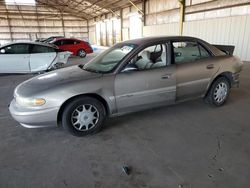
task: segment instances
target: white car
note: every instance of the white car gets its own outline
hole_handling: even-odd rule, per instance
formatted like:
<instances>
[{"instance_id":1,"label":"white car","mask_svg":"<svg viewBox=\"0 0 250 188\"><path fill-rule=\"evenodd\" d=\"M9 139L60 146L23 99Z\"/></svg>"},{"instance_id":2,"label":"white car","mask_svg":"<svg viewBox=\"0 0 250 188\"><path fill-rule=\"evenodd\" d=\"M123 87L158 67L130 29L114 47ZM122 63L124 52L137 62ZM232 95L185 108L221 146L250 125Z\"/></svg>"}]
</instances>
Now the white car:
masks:
<instances>
[{"instance_id":1,"label":"white car","mask_svg":"<svg viewBox=\"0 0 250 188\"><path fill-rule=\"evenodd\" d=\"M17 42L9 44L0 47L0 73L31 73L44 72L44 71L56 69L67 63L69 57L72 53L67 51L63 51L54 46L48 44L32 42Z\"/></svg>"}]
</instances>

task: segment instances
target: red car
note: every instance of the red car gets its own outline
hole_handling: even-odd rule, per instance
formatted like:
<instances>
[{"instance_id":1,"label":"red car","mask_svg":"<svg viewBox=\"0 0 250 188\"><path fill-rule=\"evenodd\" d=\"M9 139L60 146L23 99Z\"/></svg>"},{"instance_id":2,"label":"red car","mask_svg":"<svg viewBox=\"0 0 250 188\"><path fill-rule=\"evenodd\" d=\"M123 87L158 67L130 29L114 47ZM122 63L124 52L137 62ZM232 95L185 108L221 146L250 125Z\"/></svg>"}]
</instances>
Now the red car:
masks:
<instances>
[{"instance_id":1,"label":"red car","mask_svg":"<svg viewBox=\"0 0 250 188\"><path fill-rule=\"evenodd\" d=\"M73 55L78 56L83 58L87 55L85 54L93 53L93 50L89 43L85 41L77 39L71 38L59 38L51 42L51 43L59 47L59 49L66 51L69 51L73 53Z\"/></svg>"}]
</instances>

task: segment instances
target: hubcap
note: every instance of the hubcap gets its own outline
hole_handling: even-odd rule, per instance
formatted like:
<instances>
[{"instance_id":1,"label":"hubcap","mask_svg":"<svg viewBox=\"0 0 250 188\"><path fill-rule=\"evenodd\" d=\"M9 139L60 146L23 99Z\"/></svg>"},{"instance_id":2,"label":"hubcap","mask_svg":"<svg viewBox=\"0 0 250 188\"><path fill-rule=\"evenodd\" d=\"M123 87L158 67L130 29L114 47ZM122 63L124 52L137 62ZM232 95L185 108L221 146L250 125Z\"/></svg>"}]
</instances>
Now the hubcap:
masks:
<instances>
[{"instance_id":1,"label":"hubcap","mask_svg":"<svg viewBox=\"0 0 250 188\"><path fill-rule=\"evenodd\" d=\"M86 52L85 54L85 51L81 50L79 53L79 54L81 57L85 56Z\"/></svg>"},{"instance_id":2,"label":"hubcap","mask_svg":"<svg viewBox=\"0 0 250 188\"><path fill-rule=\"evenodd\" d=\"M71 122L74 128L80 131L86 131L91 129L94 128L97 123L99 119L99 113L95 106L89 104L85 104L78 107L74 110L71 116Z\"/></svg>"},{"instance_id":3,"label":"hubcap","mask_svg":"<svg viewBox=\"0 0 250 188\"><path fill-rule=\"evenodd\" d=\"M228 92L228 88L226 84L223 82L222 82L218 84L215 89L214 94L214 100L219 103L220 103L225 100Z\"/></svg>"}]
</instances>

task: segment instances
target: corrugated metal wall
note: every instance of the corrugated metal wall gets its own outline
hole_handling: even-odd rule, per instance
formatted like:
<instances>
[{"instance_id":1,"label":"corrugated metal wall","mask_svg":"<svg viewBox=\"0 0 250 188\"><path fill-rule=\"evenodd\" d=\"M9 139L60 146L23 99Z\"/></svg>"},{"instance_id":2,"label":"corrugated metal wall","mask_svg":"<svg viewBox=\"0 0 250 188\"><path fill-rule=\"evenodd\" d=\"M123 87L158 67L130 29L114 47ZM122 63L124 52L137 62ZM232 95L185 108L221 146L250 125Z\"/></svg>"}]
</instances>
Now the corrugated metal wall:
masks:
<instances>
[{"instance_id":1,"label":"corrugated metal wall","mask_svg":"<svg viewBox=\"0 0 250 188\"><path fill-rule=\"evenodd\" d=\"M216 44L225 44L236 45L235 54L239 56L243 60L250 61L250 0L236 0L232 1L226 0L185 0L185 21L183 27L183 35L198 37L211 43ZM179 35L179 29L180 25L179 23L180 17L179 0L147 0L144 7L142 3L136 4L142 11L145 6L145 14L143 18L141 18L143 26L142 36L173 35ZM132 6L123 9L115 14L121 14L121 36L123 41L133 38L134 27L131 21L134 14L139 12L136 8ZM91 39L96 40L96 43L102 45L110 45L110 34L106 33L107 28L105 26L105 31L98 31L94 38L94 32L91 33ZM99 22L104 22L111 16L107 15L103 15L93 22L94 25ZM104 34L100 43L96 38L100 37L100 33L104 33ZM136 33L136 37L140 36L140 33ZM141 32L139 28L137 32ZM96 32L96 25L95 30Z\"/></svg>"},{"instance_id":2,"label":"corrugated metal wall","mask_svg":"<svg viewBox=\"0 0 250 188\"><path fill-rule=\"evenodd\" d=\"M178 35L179 31L179 23L170 23L168 24L154 25L148 26L144 26L143 29L143 34L144 38L146 36L150 36L167 35Z\"/></svg>"},{"instance_id":3,"label":"corrugated metal wall","mask_svg":"<svg viewBox=\"0 0 250 188\"><path fill-rule=\"evenodd\" d=\"M111 13L107 14L97 18L89 20L89 40L91 44L95 44L105 46L111 46L116 43L121 41L121 21L120 16L121 12L119 11L114 11L115 15Z\"/></svg>"},{"instance_id":4,"label":"corrugated metal wall","mask_svg":"<svg viewBox=\"0 0 250 188\"><path fill-rule=\"evenodd\" d=\"M250 9L249 0L222 1L202 0L192 0L186 1L186 13L185 20L183 27L183 35L198 37L212 44L226 44L232 45L236 46L234 54L238 56L243 60L250 61ZM147 15L146 20L146 26L143 27L143 36L170 35L179 35L179 19L174 19L171 20L167 17L172 15L175 18L176 18L179 13L174 3L170 4L169 6L165 7L165 11L162 10L160 5L157 6L154 4L159 3L154 0L149 0L148 4L154 7L154 14ZM157 15L165 13L165 18L158 17ZM148 9L146 13L151 13ZM176 3L176 0L171 1Z\"/></svg>"},{"instance_id":5,"label":"corrugated metal wall","mask_svg":"<svg viewBox=\"0 0 250 188\"><path fill-rule=\"evenodd\" d=\"M230 17L220 18L205 20L189 21L184 23L184 30L183 35L199 37L213 44L226 44L235 45L235 50L234 54L238 56L243 60L250 61L250 15L245 15L243 16L236 16Z\"/></svg>"},{"instance_id":6,"label":"corrugated metal wall","mask_svg":"<svg viewBox=\"0 0 250 188\"><path fill-rule=\"evenodd\" d=\"M61 13L54 9L38 6L12 5L8 5L0 4L0 45L9 42L13 41L28 40L34 40L37 38L46 38L51 36L64 35L67 37L74 37L84 39L88 39L88 32L87 21L82 19L83 18L74 17L64 13Z\"/></svg>"}]
</instances>

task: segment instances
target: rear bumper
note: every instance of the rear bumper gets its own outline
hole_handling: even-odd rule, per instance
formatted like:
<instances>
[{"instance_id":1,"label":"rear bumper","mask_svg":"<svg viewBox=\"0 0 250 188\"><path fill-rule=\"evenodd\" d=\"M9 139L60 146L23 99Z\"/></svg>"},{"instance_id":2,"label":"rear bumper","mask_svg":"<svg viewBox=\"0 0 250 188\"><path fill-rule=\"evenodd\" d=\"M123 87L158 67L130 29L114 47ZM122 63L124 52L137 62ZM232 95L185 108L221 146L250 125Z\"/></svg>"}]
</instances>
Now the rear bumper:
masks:
<instances>
[{"instance_id":1,"label":"rear bumper","mask_svg":"<svg viewBox=\"0 0 250 188\"><path fill-rule=\"evenodd\" d=\"M23 126L27 128L38 128L43 127L56 126L57 124L57 116L59 109L59 107L43 109L27 109L20 107L16 104L15 100L13 99L10 104L9 109L10 112L13 118Z\"/></svg>"},{"instance_id":2,"label":"rear bumper","mask_svg":"<svg viewBox=\"0 0 250 188\"><path fill-rule=\"evenodd\" d=\"M93 53L93 49L90 47L91 48L87 48L86 51L87 54Z\"/></svg>"}]
</instances>

